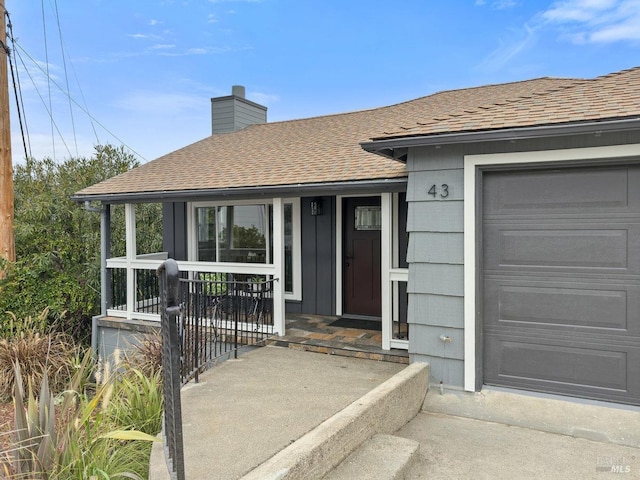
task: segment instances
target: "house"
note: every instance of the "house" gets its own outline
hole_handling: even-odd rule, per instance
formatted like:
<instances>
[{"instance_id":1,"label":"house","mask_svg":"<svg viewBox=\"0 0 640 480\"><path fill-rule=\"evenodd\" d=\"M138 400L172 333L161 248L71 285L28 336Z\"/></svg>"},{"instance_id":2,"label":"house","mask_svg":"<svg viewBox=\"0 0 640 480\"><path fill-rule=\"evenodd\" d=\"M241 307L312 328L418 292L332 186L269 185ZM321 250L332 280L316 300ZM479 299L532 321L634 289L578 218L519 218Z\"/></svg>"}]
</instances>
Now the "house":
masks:
<instances>
[{"instance_id":1,"label":"house","mask_svg":"<svg viewBox=\"0 0 640 480\"><path fill-rule=\"evenodd\" d=\"M243 88L234 88L233 95L212 100L212 136L77 193L74 199L103 203L105 271L122 273L131 287L142 271L152 271L167 256L177 259L181 269L200 272L262 275L284 281L274 281L273 312L276 332L284 334L286 313L298 313L378 319L382 324L382 348L408 349L412 361L431 363L431 382L470 391L492 385L640 405L640 67L589 80L548 78L443 92L384 108L267 124L266 109L244 98ZM103 275L103 317L96 320L94 336L100 343L124 330L159 318L144 310L136 288L127 288L126 300L116 306ZM135 205L146 201L163 203L164 252L135 252ZM115 204L126 204L127 250L125 257L108 258L108 209Z\"/></svg>"}]
</instances>

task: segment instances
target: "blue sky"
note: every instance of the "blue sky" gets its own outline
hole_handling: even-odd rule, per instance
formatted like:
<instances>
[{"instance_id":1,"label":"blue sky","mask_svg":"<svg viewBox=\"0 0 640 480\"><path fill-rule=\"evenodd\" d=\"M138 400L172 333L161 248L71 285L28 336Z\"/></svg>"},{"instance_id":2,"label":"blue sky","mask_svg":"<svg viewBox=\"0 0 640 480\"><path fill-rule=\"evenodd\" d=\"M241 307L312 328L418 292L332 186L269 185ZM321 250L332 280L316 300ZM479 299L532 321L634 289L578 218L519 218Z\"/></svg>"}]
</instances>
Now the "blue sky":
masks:
<instances>
[{"instance_id":1,"label":"blue sky","mask_svg":"<svg viewBox=\"0 0 640 480\"><path fill-rule=\"evenodd\" d=\"M392 104L444 90L547 76L570 77L592 77L640 65L640 0L388 0L5 0L17 42L18 64L32 156L39 157L90 156L96 143L124 144L146 162L210 135L210 98L230 94L232 85L244 85L249 99L267 106L269 122L363 109ZM16 162L25 156L15 114L12 119L13 155Z\"/></svg>"}]
</instances>

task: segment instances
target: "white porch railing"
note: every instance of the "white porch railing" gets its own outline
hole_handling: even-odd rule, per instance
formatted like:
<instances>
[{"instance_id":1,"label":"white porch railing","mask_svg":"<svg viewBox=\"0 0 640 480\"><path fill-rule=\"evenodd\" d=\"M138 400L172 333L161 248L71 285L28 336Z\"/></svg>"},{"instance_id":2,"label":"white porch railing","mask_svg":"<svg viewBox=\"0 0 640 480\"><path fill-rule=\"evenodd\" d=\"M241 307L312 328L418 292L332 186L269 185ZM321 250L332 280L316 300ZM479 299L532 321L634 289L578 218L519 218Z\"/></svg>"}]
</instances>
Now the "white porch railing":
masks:
<instances>
[{"instance_id":1,"label":"white porch railing","mask_svg":"<svg viewBox=\"0 0 640 480\"><path fill-rule=\"evenodd\" d=\"M408 268L396 268L389 271L389 278L391 294L391 333L388 347L392 348L408 350L409 346L409 326L407 322L406 309L407 308L405 296L400 294L401 284L404 284L406 294L406 286L408 282ZM404 316L401 311L403 305L405 309Z\"/></svg>"},{"instance_id":2,"label":"white porch railing","mask_svg":"<svg viewBox=\"0 0 640 480\"><path fill-rule=\"evenodd\" d=\"M160 311L159 288L156 272L158 268L169 256L165 251L151 254L139 255L134 259L123 257L116 257L107 259L108 278L111 278L111 294L110 306L107 310L107 315L121 318L160 321ZM275 278L274 293L274 301L276 295L284 295L277 277L275 266L270 264L250 264L177 261L179 269L187 278L196 279L201 278L202 274L241 275L247 278L256 277ZM275 301L273 315L274 331L283 334L285 330L284 311L276 307L282 303Z\"/></svg>"}]
</instances>

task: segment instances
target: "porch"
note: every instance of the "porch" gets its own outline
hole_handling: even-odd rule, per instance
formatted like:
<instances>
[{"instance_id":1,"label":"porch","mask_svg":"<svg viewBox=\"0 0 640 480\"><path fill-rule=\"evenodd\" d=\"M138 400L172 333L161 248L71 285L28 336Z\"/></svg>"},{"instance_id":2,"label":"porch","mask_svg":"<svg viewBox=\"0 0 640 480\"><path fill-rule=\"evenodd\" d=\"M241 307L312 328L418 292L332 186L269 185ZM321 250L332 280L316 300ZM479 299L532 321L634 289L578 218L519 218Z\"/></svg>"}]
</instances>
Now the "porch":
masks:
<instances>
[{"instance_id":1,"label":"porch","mask_svg":"<svg viewBox=\"0 0 640 480\"><path fill-rule=\"evenodd\" d=\"M288 314L285 316L286 332L284 336L267 336L265 341L255 337L253 343L290 348L289 350L313 352L342 357L349 357L409 365L409 350L393 348L387 351L381 347L382 331L369 329L366 325L362 328L339 326L332 325L340 320L340 317L316 315ZM108 316L95 319L94 329L95 349L102 358L109 358L117 348L121 350L136 344L146 335L159 332L160 322L151 320L127 319L119 317ZM406 323L395 326L399 329L407 330ZM240 343L249 343L246 336L240 338ZM230 353L233 345L229 344L223 347Z\"/></svg>"},{"instance_id":2,"label":"porch","mask_svg":"<svg viewBox=\"0 0 640 480\"><path fill-rule=\"evenodd\" d=\"M307 351L339 356L351 357L405 364L409 364L409 355L407 349L396 349L386 350L382 348L382 331L370 329L364 321L359 324L355 321L351 327L348 322L342 323L340 317L296 314L287 314L285 319L286 325L286 334L282 337L273 337L266 340L267 345L282 346L294 350ZM406 323L394 326L408 332Z\"/></svg>"}]
</instances>

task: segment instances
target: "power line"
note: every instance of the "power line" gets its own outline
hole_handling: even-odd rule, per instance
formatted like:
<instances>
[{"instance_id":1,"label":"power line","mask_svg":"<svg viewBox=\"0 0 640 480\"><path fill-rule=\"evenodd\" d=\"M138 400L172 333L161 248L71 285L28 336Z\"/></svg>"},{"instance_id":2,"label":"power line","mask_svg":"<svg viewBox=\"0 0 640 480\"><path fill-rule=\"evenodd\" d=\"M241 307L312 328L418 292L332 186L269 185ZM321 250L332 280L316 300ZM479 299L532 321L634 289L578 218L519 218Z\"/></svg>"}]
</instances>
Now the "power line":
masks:
<instances>
[{"instance_id":1,"label":"power line","mask_svg":"<svg viewBox=\"0 0 640 480\"><path fill-rule=\"evenodd\" d=\"M15 98L22 140L26 158L31 157L31 147L29 142L29 149L27 149L28 130L25 135L26 123L26 118L23 123L24 107L22 93L20 85L18 69L14 67L14 62L12 58L15 57L15 50L5 46L10 67ZM6 18L9 31L8 39L13 43L14 43L12 24L9 14L5 9L4 14Z\"/></svg>"},{"instance_id":2,"label":"power line","mask_svg":"<svg viewBox=\"0 0 640 480\"><path fill-rule=\"evenodd\" d=\"M55 80L50 78L49 81L56 87L77 107L94 122L99 126L113 138L119 142L134 154L146 162L146 158L144 157L135 150L129 146L114 133L92 115L90 113L87 109L70 96L65 91ZM29 53L19 43L15 43L17 49L18 49L31 60L31 61L43 74L47 75L47 73ZM29 76L37 92L39 93L37 86L30 73ZM44 102L43 96L39 94L42 101Z\"/></svg>"},{"instance_id":3,"label":"power line","mask_svg":"<svg viewBox=\"0 0 640 480\"><path fill-rule=\"evenodd\" d=\"M56 21L57 22L58 32L60 43L61 52L66 85L67 91L68 96L70 97L70 92L68 75L66 62L66 58L64 46L62 36L62 32L60 24L60 20L58 8L57 0L54 0ZM78 156L78 148L72 104L73 103L69 102L69 109L74 141L75 146L76 156Z\"/></svg>"},{"instance_id":4,"label":"power line","mask_svg":"<svg viewBox=\"0 0 640 480\"><path fill-rule=\"evenodd\" d=\"M48 89L48 93L49 107L48 109L51 121L52 154L55 161L55 147L54 124L52 112L51 78L49 71L49 62L48 45L47 38L46 21L44 0L41 0L42 20L44 43L45 52L46 74ZM70 156L72 154L69 152Z\"/></svg>"}]
</instances>

